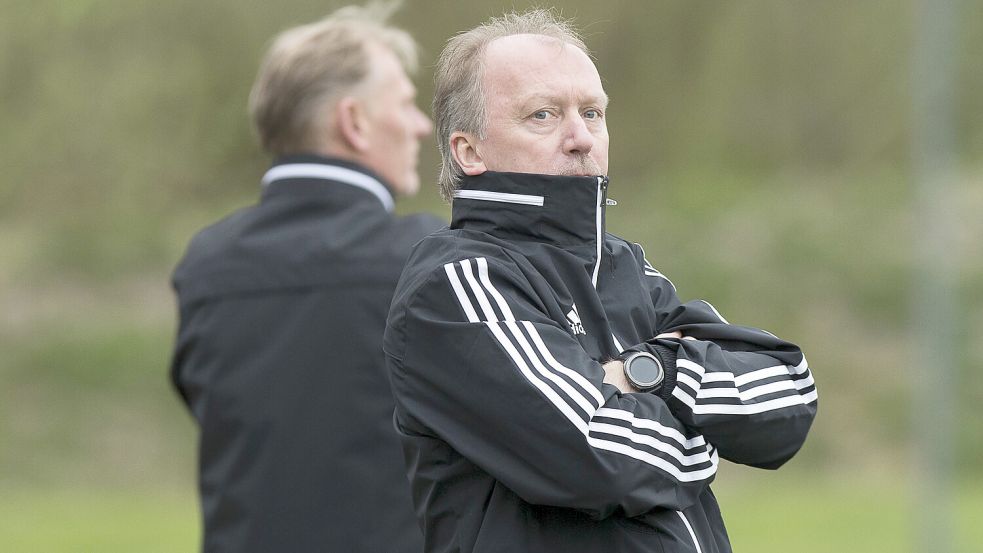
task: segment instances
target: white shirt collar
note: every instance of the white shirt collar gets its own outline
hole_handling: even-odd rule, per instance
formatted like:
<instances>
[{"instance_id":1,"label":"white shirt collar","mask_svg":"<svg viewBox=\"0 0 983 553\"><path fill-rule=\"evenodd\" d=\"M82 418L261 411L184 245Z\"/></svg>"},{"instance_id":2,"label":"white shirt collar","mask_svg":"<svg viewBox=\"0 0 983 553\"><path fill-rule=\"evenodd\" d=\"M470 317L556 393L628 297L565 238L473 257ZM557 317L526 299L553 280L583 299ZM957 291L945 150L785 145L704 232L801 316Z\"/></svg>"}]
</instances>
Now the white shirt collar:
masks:
<instances>
[{"instance_id":1,"label":"white shirt collar","mask_svg":"<svg viewBox=\"0 0 983 553\"><path fill-rule=\"evenodd\" d=\"M266 172L261 181L264 187L276 181L289 179L312 178L330 180L340 182L361 188L376 196L383 205L387 212L393 212L395 202L389 190L376 178L361 172L339 166L315 163L291 163L272 167Z\"/></svg>"}]
</instances>

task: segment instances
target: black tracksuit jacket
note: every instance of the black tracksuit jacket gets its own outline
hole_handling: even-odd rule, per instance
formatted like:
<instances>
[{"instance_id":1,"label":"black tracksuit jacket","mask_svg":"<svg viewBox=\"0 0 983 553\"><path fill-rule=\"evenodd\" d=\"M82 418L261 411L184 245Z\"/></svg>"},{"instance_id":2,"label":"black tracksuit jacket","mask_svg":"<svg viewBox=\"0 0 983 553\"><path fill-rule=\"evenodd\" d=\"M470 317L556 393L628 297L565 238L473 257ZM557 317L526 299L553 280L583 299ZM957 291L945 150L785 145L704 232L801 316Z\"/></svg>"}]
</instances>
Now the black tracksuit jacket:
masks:
<instances>
[{"instance_id":1,"label":"black tracksuit jacket","mask_svg":"<svg viewBox=\"0 0 983 553\"><path fill-rule=\"evenodd\" d=\"M604 232L607 179L486 172L478 177L466 177L455 196L451 228L432 234L416 246L397 286L384 342L396 404L395 419L407 461L417 515L422 519L427 553L554 552L727 552L731 550L720 512L710 488L720 458L757 467L778 468L801 447L816 412L818 392L800 348L764 331L730 324L706 301L681 303L671 282L648 263L640 246ZM666 388L660 393L622 393L603 381L602 363L658 334L678 330L695 340L659 339L656 345L669 354Z\"/></svg>"},{"instance_id":2,"label":"black tracksuit jacket","mask_svg":"<svg viewBox=\"0 0 983 553\"><path fill-rule=\"evenodd\" d=\"M402 455L392 423L393 404L382 349L385 319L395 285L413 243L445 224L430 216L394 217L391 195L380 179L357 165L314 156L296 156L279 160L265 176L261 201L222 220L195 236L172 278L180 303L180 325L172 368L174 382L200 426L199 480L204 528L203 550L208 553L289 552L420 553L423 538L412 508Z\"/></svg>"}]
</instances>

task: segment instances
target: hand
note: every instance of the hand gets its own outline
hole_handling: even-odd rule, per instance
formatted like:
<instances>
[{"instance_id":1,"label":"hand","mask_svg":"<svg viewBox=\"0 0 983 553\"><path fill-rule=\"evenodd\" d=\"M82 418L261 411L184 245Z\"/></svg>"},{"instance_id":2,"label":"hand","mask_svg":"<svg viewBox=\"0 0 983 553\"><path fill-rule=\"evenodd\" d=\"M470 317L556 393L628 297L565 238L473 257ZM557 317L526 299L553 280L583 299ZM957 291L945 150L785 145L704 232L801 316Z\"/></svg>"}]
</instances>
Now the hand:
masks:
<instances>
[{"instance_id":1,"label":"hand","mask_svg":"<svg viewBox=\"0 0 983 553\"><path fill-rule=\"evenodd\" d=\"M663 333L658 335L653 339L671 338L687 340L697 340L693 337L689 336L684 336L681 331L672 331L674 332Z\"/></svg>"},{"instance_id":2,"label":"hand","mask_svg":"<svg viewBox=\"0 0 983 553\"><path fill-rule=\"evenodd\" d=\"M614 385L623 393L635 393L639 392L627 379L624 372L624 365L622 361L618 360L612 360L602 365L605 372L603 382Z\"/></svg>"}]
</instances>

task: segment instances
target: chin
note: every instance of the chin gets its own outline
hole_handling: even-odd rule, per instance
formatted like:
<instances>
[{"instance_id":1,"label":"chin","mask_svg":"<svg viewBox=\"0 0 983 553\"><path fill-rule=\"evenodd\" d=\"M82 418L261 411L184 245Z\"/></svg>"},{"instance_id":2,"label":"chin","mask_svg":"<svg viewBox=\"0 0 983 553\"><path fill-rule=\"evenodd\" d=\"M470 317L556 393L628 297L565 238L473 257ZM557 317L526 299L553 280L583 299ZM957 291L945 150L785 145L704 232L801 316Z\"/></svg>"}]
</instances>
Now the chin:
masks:
<instances>
[{"instance_id":1,"label":"chin","mask_svg":"<svg viewBox=\"0 0 983 553\"><path fill-rule=\"evenodd\" d=\"M419 191L420 185L418 180L414 179L403 183L402 185L398 187L396 191L397 195L404 197L411 197L416 195Z\"/></svg>"}]
</instances>

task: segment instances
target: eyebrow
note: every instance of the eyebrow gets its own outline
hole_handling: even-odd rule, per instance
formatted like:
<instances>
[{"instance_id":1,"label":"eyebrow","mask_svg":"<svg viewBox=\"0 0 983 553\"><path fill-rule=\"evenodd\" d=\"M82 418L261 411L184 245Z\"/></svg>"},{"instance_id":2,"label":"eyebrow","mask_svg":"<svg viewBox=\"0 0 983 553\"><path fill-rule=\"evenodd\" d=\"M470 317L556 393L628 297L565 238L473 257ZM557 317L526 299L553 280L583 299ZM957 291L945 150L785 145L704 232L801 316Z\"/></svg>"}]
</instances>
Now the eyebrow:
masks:
<instances>
[{"instance_id":1,"label":"eyebrow","mask_svg":"<svg viewBox=\"0 0 983 553\"><path fill-rule=\"evenodd\" d=\"M564 102L561 97L548 93L534 92L521 99L518 105L524 109L530 107L531 104L535 104L544 101L551 104L559 104ZM602 95L590 95L577 98L580 104L596 104L603 108L607 107L609 103L609 98L607 94L602 92Z\"/></svg>"}]
</instances>

